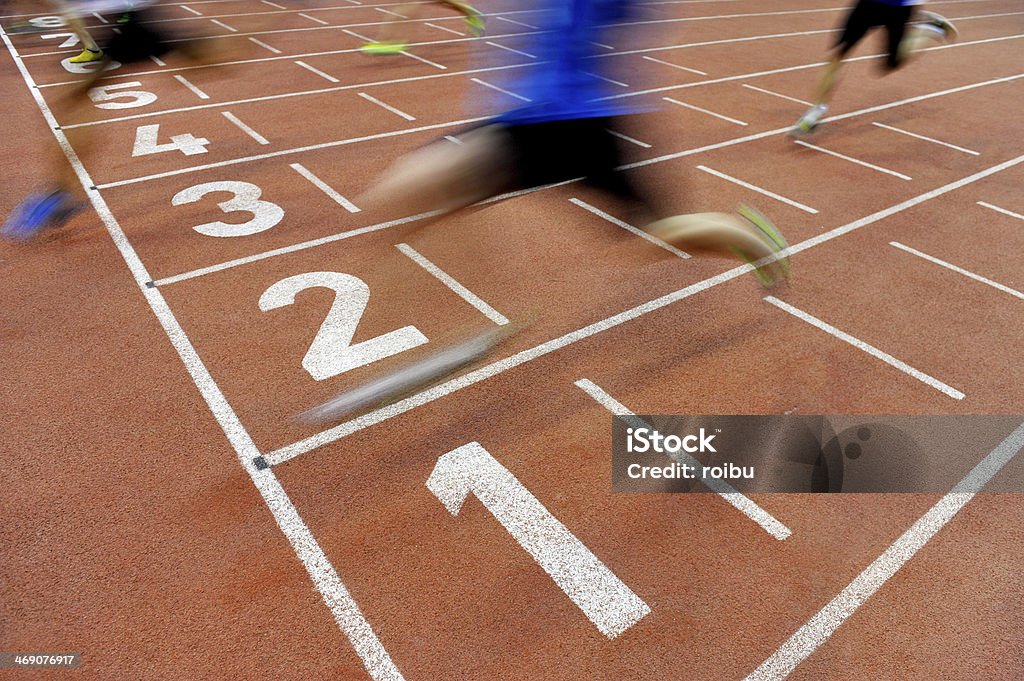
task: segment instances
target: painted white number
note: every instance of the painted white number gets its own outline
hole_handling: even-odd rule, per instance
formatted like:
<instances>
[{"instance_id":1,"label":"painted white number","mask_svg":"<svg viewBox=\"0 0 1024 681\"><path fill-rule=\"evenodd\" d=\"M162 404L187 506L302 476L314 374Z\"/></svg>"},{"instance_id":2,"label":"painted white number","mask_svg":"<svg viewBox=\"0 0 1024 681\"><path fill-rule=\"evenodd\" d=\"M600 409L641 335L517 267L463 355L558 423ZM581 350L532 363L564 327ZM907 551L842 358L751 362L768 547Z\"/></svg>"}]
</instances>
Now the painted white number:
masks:
<instances>
[{"instance_id":1,"label":"painted white number","mask_svg":"<svg viewBox=\"0 0 1024 681\"><path fill-rule=\"evenodd\" d=\"M135 157L177 150L186 155L193 155L207 153L205 146L209 144L209 140L195 137L190 133L175 135L170 138L170 142L158 144L159 124L141 126L138 128L132 154Z\"/></svg>"},{"instance_id":2,"label":"painted white number","mask_svg":"<svg viewBox=\"0 0 1024 681\"><path fill-rule=\"evenodd\" d=\"M67 25L64 19L59 16L42 16L29 19L28 23L35 27L44 28L60 28Z\"/></svg>"},{"instance_id":3,"label":"painted white number","mask_svg":"<svg viewBox=\"0 0 1024 681\"><path fill-rule=\"evenodd\" d=\"M79 37L74 33L57 33L53 34L42 34L40 38L45 40L63 37L67 39L58 46L62 48L72 47L78 44L80 41Z\"/></svg>"},{"instance_id":4,"label":"painted white number","mask_svg":"<svg viewBox=\"0 0 1024 681\"><path fill-rule=\"evenodd\" d=\"M81 63L73 63L69 60L74 57L68 57L60 62L64 69L69 72L75 74L85 74L94 72L100 69L102 61L97 61ZM111 71L121 67L122 63L111 60L103 71Z\"/></svg>"},{"instance_id":5,"label":"painted white number","mask_svg":"<svg viewBox=\"0 0 1024 681\"><path fill-rule=\"evenodd\" d=\"M170 202L175 206L198 202L207 194L220 191L231 192L235 196L218 204L221 210L227 213L239 211L247 211L254 217L245 223L235 224L218 221L202 224L192 228L201 234L213 237L235 237L252 235L274 227L283 219L284 211L281 207L271 202L259 199L263 191L257 186L250 183L238 181L215 181L187 188L177 193Z\"/></svg>"},{"instance_id":6,"label":"painted white number","mask_svg":"<svg viewBox=\"0 0 1024 681\"><path fill-rule=\"evenodd\" d=\"M124 82L91 88L88 92L89 98L95 103L97 108L106 109L124 109L145 106L157 101L157 94L140 90L124 90L124 88L140 86L141 82ZM114 101L127 97L130 101Z\"/></svg>"},{"instance_id":7,"label":"painted white number","mask_svg":"<svg viewBox=\"0 0 1024 681\"><path fill-rule=\"evenodd\" d=\"M478 443L472 442L445 454L439 458L426 484L452 515L457 515L469 493L475 494L485 507L550 576L607 638L614 638L651 612L649 606L620 580L576 537L549 512L515 477Z\"/></svg>"},{"instance_id":8,"label":"painted white number","mask_svg":"<svg viewBox=\"0 0 1024 681\"><path fill-rule=\"evenodd\" d=\"M258 302L264 312L293 304L296 293L312 287L326 287L336 292L334 302L301 364L315 380L323 380L405 351L429 341L415 326L408 326L356 344L351 344L356 328L369 300L369 287L361 280L351 275L333 272L312 272L293 276L278 282L265 291Z\"/></svg>"}]
</instances>

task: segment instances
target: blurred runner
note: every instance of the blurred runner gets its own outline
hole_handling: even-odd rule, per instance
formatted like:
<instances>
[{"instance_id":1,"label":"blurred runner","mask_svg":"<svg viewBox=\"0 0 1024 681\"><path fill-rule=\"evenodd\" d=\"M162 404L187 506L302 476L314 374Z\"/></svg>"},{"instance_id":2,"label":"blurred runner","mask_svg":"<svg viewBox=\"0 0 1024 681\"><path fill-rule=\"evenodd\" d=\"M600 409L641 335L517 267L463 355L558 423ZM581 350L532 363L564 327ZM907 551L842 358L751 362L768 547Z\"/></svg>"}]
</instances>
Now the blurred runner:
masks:
<instances>
[{"instance_id":1,"label":"blurred runner","mask_svg":"<svg viewBox=\"0 0 1024 681\"><path fill-rule=\"evenodd\" d=\"M957 31L951 22L940 15L924 11L916 12L916 6L922 4L924 0L859 0L848 15L843 30L833 53L820 78L814 98L814 104L798 121L791 132L793 136L807 135L817 127L828 110L828 103L836 86L843 59L873 28L886 27L888 55L882 67L889 72L904 66L916 51L934 42L943 41L950 42L956 38Z\"/></svg>"},{"instance_id":2,"label":"blurred runner","mask_svg":"<svg viewBox=\"0 0 1024 681\"><path fill-rule=\"evenodd\" d=\"M682 247L734 254L752 265L765 287L788 277L788 261L779 255L787 244L769 220L751 207L741 207L736 214L704 213L666 216L619 168L624 164L619 139L612 133L624 116L636 112L605 96L608 80L600 73L611 60L595 58L597 44L610 41L604 34L629 19L635 0L550 0L541 14L548 24L533 36L535 44L529 50L538 56L538 63L507 87L515 96L529 103L456 135L456 143L443 139L399 159L358 203L368 210L386 210L402 216L431 212L443 215L510 192L579 178L617 198L649 234ZM327 420L387 402L437 380L484 354L508 334L492 328L340 396L304 414L309 420Z\"/></svg>"},{"instance_id":3,"label":"blurred runner","mask_svg":"<svg viewBox=\"0 0 1024 681\"><path fill-rule=\"evenodd\" d=\"M156 0L61 0L70 17L94 13L114 18L114 26L104 46L97 46L95 54L87 44L80 56L70 60L76 63L93 63L79 84L74 85L66 98L65 117L70 117L82 104L91 103L88 93L114 62L127 64L165 55L172 50L199 62L208 57L209 51L192 41L175 41L172 47L171 37L153 28L157 24L147 23ZM76 183L74 172L61 150L55 147L53 151L53 184L44 190L31 194L17 206L0 229L0 236L14 241L28 241L46 229L57 229L85 205L71 193ZM76 140L75 151L80 159L87 155L91 139Z\"/></svg>"}]
</instances>

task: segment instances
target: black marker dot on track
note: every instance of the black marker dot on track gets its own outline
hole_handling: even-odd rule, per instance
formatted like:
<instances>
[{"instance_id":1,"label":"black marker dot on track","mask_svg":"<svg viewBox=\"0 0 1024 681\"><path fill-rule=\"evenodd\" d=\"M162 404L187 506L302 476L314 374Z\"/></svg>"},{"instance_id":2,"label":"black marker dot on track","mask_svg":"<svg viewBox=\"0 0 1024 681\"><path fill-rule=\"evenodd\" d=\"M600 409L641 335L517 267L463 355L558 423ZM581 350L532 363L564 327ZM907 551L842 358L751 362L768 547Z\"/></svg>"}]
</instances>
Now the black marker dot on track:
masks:
<instances>
[{"instance_id":1,"label":"black marker dot on track","mask_svg":"<svg viewBox=\"0 0 1024 681\"><path fill-rule=\"evenodd\" d=\"M263 456L257 456L253 458L253 462L257 470L264 470L270 468L270 466Z\"/></svg>"}]
</instances>

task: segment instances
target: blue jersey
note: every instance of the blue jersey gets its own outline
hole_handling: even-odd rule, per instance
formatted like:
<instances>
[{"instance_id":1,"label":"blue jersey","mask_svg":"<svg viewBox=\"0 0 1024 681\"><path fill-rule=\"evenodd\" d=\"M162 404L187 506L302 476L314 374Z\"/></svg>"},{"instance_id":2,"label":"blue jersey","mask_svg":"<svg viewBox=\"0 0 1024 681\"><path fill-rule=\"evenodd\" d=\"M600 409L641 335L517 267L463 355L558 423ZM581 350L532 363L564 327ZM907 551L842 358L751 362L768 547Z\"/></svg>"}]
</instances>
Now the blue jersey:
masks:
<instances>
[{"instance_id":1,"label":"blue jersey","mask_svg":"<svg viewBox=\"0 0 1024 681\"><path fill-rule=\"evenodd\" d=\"M601 79L601 73L607 69L608 59L593 58L602 51L594 43L600 43L612 24L628 19L634 0L547 0L539 15L545 21L530 50L542 63L528 70L511 86L514 91L532 101L529 105L509 111L499 117L504 122L525 123L609 116L626 112L622 106L603 99L609 94L607 81Z\"/></svg>"}]
</instances>

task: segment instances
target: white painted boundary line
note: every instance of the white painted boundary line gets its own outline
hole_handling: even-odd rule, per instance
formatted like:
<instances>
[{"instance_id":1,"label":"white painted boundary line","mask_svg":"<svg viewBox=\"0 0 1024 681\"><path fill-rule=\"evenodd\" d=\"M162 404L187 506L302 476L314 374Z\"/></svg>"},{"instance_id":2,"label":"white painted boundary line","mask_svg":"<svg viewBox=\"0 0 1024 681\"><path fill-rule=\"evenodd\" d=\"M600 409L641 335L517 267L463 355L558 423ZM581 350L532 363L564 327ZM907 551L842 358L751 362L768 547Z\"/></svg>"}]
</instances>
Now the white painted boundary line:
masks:
<instances>
[{"instance_id":1,"label":"white painted boundary line","mask_svg":"<svg viewBox=\"0 0 1024 681\"><path fill-rule=\"evenodd\" d=\"M643 148L652 148L651 144L644 142L610 129L606 131L616 137L633 144L639 146Z\"/></svg>"},{"instance_id":2,"label":"white painted boundary line","mask_svg":"<svg viewBox=\"0 0 1024 681\"><path fill-rule=\"evenodd\" d=\"M359 92L358 95L364 99L378 105L387 110L403 118L408 121L412 121L417 120L413 116L383 102L364 92Z\"/></svg>"},{"instance_id":3,"label":"white painted boundary line","mask_svg":"<svg viewBox=\"0 0 1024 681\"><path fill-rule=\"evenodd\" d=\"M287 10L288 8L282 5L272 2L269 0L261 0L262 3L280 10Z\"/></svg>"},{"instance_id":4,"label":"white painted boundary line","mask_svg":"<svg viewBox=\"0 0 1024 681\"><path fill-rule=\"evenodd\" d=\"M269 453L264 457L271 465L275 465L431 402L565 347L747 274L753 270L753 265L745 264L629 309L500 360L464 375L457 377L380 409L375 410ZM1022 155L902 202L784 249L778 256L790 256L857 230L925 202L1015 166L1024 162Z\"/></svg>"},{"instance_id":5,"label":"white painted boundary line","mask_svg":"<svg viewBox=\"0 0 1024 681\"><path fill-rule=\"evenodd\" d=\"M747 496L739 492L725 481L715 479L707 480L702 479L701 482L748 518L756 523L777 540L784 540L792 534L791 530ZM614 415L628 418L645 428L651 426L601 388L586 378L576 381L575 385L585 392L593 399ZM679 463L698 467L702 465L697 459L685 453L680 452L668 455Z\"/></svg>"},{"instance_id":6,"label":"white painted boundary line","mask_svg":"<svg viewBox=\"0 0 1024 681\"><path fill-rule=\"evenodd\" d=\"M495 16L496 19L502 21L523 27L534 30L539 30L539 27L526 23L510 19L500 16Z\"/></svg>"},{"instance_id":7,"label":"white painted boundary line","mask_svg":"<svg viewBox=\"0 0 1024 681\"><path fill-rule=\"evenodd\" d=\"M163 67L167 65L164 61L157 57L153 55L150 55L150 59L158 66L159 66Z\"/></svg>"},{"instance_id":8,"label":"white painted boundary line","mask_svg":"<svg viewBox=\"0 0 1024 681\"><path fill-rule=\"evenodd\" d=\"M333 83L341 82L338 79L310 65L303 61L297 60L294 63L307 70Z\"/></svg>"},{"instance_id":9,"label":"white painted boundary line","mask_svg":"<svg viewBox=\"0 0 1024 681\"><path fill-rule=\"evenodd\" d=\"M913 180L912 178L904 174L875 165L816 145L811 144L801 140L795 140L795 143L806 148L810 149L836 157L873 170L891 175L907 181Z\"/></svg>"},{"instance_id":10,"label":"white painted boundary line","mask_svg":"<svg viewBox=\"0 0 1024 681\"><path fill-rule=\"evenodd\" d=\"M675 64L649 56L643 56L642 59L667 66L688 72L703 76L707 76L707 73L699 70Z\"/></svg>"},{"instance_id":11,"label":"white painted boundary line","mask_svg":"<svg viewBox=\"0 0 1024 681\"><path fill-rule=\"evenodd\" d=\"M746 122L723 115L688 103L685 103L669 97L663 97L664 100L682 107L694 110L744 127L749 126Z\"/></svg>"},{"instance_id":12,"label":"white painted boundary line","mask_svg":"<svg viewBox=\"0 0 1024 681\"><path fill-rule=\"evenodd\" d=\"M422 57L408 51L402 51L401 54L405 56L429 65L442 70L447 70L448 67Z\"/></svg>"},{"instance_id":13,"label":"white painted boundary line","mask_svg":"<svg viewBox=\"0 0 1024 681\"><path fill-rule=\"evenodd\" d=\"M497 325L505 325L509 323L508 319L432 262L405 243L398 243L396 248L441 282L447 287Z\"/></svg>"},{"instance_id":14,"label":"white painted boundary line","mask_svg":"<svg viewBox=\"0 0 1024 681\"><path fill-rule=\"evenodd\" d=\"M275 48L264 42L250 36L249 40L255 44L268 50L275 54L283 54L282 50Z\"/></svg>"},{"instance_id":15,"label":"white painted boundary line","mask_svg":"<svg viewBox=\"0 0 1024 681\"><path fill-rule=\"evenodd\" d=\"M277 524L289 542L340 628L356 650L369 674L376 681L399 681L403 678L309 529L304 522L271 469L257 470L254 463L259 451L207 369L159 290L146 285L150 276L99 191L92 188L94 183L33 82L31 76L6 33L0 28L0 34L38 107L73 169L81 185L124 260L132 276L181 359L186 369L236 453L240 463L265 501Z\"/></svg>"},{"instance_id":16,"label":"white painted boundary line","mask_svg":"<svg viewBox=\"0 0 1024 681\"><path fill-rule=\"evenodd\" d=\"M999 283L927 254L905 245L898 242L890 242L890 245L962 275L992 287L1009 294L1019 299L1024 300L1024 292L1019 291Z\"/></svg>"},{"instance_id":17,"label":"white painted boundary line","mask_svg":"<svg viewBox=\"0 0 1024 681\"><path fill-rule=\"evenodd\" d=\"M294 163L289 166L314 185L330 198L351 213L356 213L362 210L351 202L314 174L299 163Z\"/></svg>"},{"instance_id":18,"label":"white painted boundary line","mask_svg":"<svg viewBox=\"0 0 1024 681\"><path fill-rule=\"evenodd\" d=\"M299 12L298 15L299 16L315 23L322 25L330 25L330 22L328 22L316 17L314 17L308 14Z\"/></svg>"},{"instance_id":19,"label":"white painted boundary line","mask_svg":"<svg viewBox=\"0 0 1024 681\"><path fill-rule=\"evenodd\" d=\"M191 91L198 97L201 99L210 99L209 95L190 82L180 75L175 75L172 77Z\"/></svg>"},{"instance_id":20,"label":"white painted boundary line","mask_svg":"<svg viewBox=\"0 0 1024 681\"><path fill-rule=\"evenodd\" d=\"M652 244L678 257L688 260L691 256L687 253L642 230L619 219L575 197L568 200L577 206L610 223L628 231L638 236Z\"/></svg>"},{"instance_id":21,"label":"white painted boundary line","mask_svg":"<svg viewBox=\"0 0 1024 681\"><path fill-rule=\"evenodd\" d=\"M180 5L181 8L191 13L196 16L204 16L202 13L186 5Z\"/></svg>"},{"instance_id":22,"label":"white painted boundary line","mask_svg":"<svg viewBox=\"0 0 1024 681\"><path fill-rule=\"evenodd\" d=\"M378 7L374 7L373 9L378 12L402 19L407 19L409 18L405 15L392 11Z\"/></svg>"},{"instance_id":23,"label":"white painted boundary line","mask_svg":"<svg viewBox=\"0 0 1024 681\"><path fill-rule=\"evenodd\" d=\"M232 27L220 21L215 19L211 19L211 22L231 32L236 33L238 32L238 29Z\"/></svg>"},{"instance_id":24,"label":"white painted boundary line","mask_svg":"<svg viewBox=\"0 0 1024 681\"><path fill-rule=\"evenodd\" d=\"M246 134L257 142L262 145L268 145L269 141L235 116L235 115L227 111L223 111L222 114L225 118L234 124Z\"/></svg>"},{"instance_id":25,"label":"white painted boundary line","mask_svg":"<svg viewBox=\"0 0 1024 681\"><path fill-rule=\"evenodd\" d=\"M428 22L423 25L456 35L465 37L463 36L467 35L463 32L439 25L432 23Z\"/></svg>"},{"instance_id":26,"label":"white painted boundary line","mask_svg":"<svg viewBox=\"0 0 1024 681\"><path fill-rule=\"evenodd\" d=\"M470 79L471 81L488 88L506 95L528 103L532 101L528 98L480 79L475 77Z\"/></svg>"},{"instance_id":27,"label":"white painted boundary line","mask_svg":"<svg viewBox=\"0 0 1024 681\"><path fill-rule=\"evenodd\" d=\"M961 400L966 396L962 392L953 388L948 385L865 342L791 305L772 296L765 296L765 301L787 312L793 316L843 341L899 370L956 400Z\"/></svg>"},{"instance_id":28,"label":"white painted boundary line","mask_svg":"<svg viewBox=\"0 0 1024 681\"><path fill-rule=\"evenodd\" d=\"M743 83L742 87L779 98L802 104L808 106L813 106L810 102L783 94Z\"/></svg>"},{"instance_id":29,"label":"white painted boundary line","mask_svg":"<svg viewBox=\"0 0 1024 681\"><path fill-rule=\"evenodd\" d=\"M802 626L753 672L746 677L746 681L778 681L787 677L834 634L836 630L864 604L952 519L1024 446L1024 424L1022 424L985 457L964 479L945 495L831 601Z\"/></svg>"},{"instance_id":30,"label":"white painted boundary line","mask_svg":"<svg viewBox=\"0 0 1024 681\"><path fill-rule=\"evenodd\" d=\"M533 59L537 59L537 56L524 51L519 50L494 42L488 41L484 44L494 47L513 53Z\"/></svg>"},{"instance_id":31,"label":"white painted boundary line","mask_svg":"<svg viewBox=\"0 0 1024 681\"><path fill-rule=\"evenodd\" d=\"M922 135L877 122L873 122L872 125L885 129L903 134L915 138L927 141L975 156L980 155L980 152L955 145Z\"/></svg>"},{"instance_id":32,"label":"white painted boundary line","mask_svg":"<svg viewBox=\"0 0 1024 681\"><path fill-rule=\"evenodd\" d=\"M1024 220L1024 215L1019 214L983 201L977 201L977 205L991 209L1002 214L1022 220Z\"/></svg>"},{"instance_id":33,"label":"white painted boundary line","mask_svg":"<svg viewBox=\"0 0 1024 681\"><path fill-rule=\"evenodd\" d=\"M697 169L701 170L707 173L743 187L769 197L786 204L812 214L818 214L817 210L798 202L726 174L703 165L698 165Z\"/></svg>"}]
</instances>

